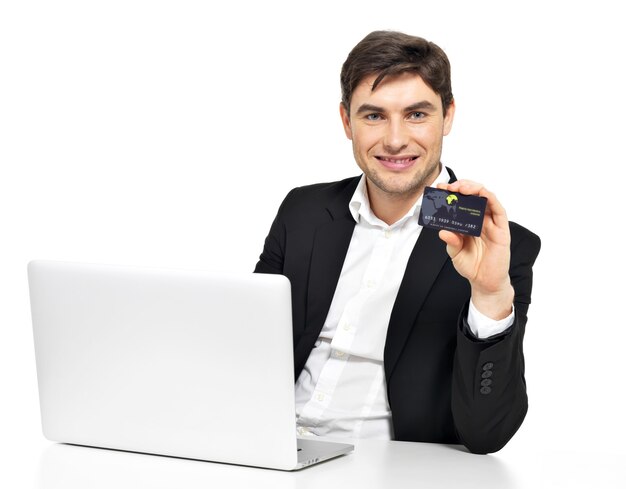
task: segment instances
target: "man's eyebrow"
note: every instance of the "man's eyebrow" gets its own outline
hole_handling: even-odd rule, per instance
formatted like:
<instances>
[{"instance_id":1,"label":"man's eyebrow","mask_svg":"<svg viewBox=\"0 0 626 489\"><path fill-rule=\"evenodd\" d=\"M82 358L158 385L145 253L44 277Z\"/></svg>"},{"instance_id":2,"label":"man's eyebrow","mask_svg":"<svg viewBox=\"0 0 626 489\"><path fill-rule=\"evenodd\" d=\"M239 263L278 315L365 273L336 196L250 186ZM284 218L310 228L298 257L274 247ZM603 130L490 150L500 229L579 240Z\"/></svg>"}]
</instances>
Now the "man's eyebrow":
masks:
<instances>
[{"instance_id":1,"label":"man's eyebrow","mask_svg":"<svg viewBox=\"0 0 626 489\"><path fill-rule=\"evenodd\" d=\"M385 112L385 110L381 107L380 107L370 104L365 103L360 106L356 112L358 114L360 114L366 112Z\"/></svg>"},{"instance_id":2,"label":"man's eyebrow","mask_svg":"<svg viewBox=\"0 0 626 489\"><path fill-rule=\"evenodd\" d=\"M436 108L431 102L427 101L420 101L405 108L404 111L407 112L411 112L415 111L424 110L424 109L433 111L437 109Z\"/></svg>"}]
</instances>

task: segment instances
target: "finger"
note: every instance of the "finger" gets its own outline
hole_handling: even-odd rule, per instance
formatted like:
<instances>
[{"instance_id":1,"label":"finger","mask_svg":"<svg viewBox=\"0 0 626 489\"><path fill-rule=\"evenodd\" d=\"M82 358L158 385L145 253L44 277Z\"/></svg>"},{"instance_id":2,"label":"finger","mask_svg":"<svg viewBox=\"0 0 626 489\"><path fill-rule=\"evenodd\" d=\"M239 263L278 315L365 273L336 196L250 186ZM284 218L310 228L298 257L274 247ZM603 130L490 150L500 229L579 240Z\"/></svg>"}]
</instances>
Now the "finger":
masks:
<instances>
[{"instance_id":1,"label":"finger","mask_svg":"<svg viewBox=\"0 0 626 489\"><path fill-rule=\"evenodd\" d=\"M464 242L464 238L460 234L445 230L439 230L439 238L446 243L446 250L451 259L454 259L462 249Z\"/></svg>"}]
</instances>

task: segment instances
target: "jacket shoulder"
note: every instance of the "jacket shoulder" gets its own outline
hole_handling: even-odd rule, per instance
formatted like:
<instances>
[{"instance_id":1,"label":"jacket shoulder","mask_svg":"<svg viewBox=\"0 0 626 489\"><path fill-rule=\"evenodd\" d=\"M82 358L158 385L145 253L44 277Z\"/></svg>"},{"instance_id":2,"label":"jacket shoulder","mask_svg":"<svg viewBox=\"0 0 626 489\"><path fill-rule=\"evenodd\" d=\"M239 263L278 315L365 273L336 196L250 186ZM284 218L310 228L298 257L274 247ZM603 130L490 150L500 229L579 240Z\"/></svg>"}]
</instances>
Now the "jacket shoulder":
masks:
<instances>
[{"instance_id":1,"label":"jacket shoulder","mask_svg":"<svg viewBox=\"0 0 626 489\"><path fill-rule=\"evenodd\" d=\"M291 190L285 198L281 207L281 211L283 218L288 218L291 216L302 216L303 213L308 214L323 211L330 205L338 201L345 201L346 211L350 198L351 198L358 183L360 176L343 179L339 181L320 183L297 187Z\"/></svg>"},{"instance_id":2,"label":"jacket shoulder","mask_svg":"<svg viewBox=\"0 0 626 489\"><path fill-rule=\"evenodd\" d=\"M525 252L533 262L539 253L541 246L541 241L538 235L517 223L510 221L509 224L511 235L511 249L512 253L519 252Z\"/></svg>"}]
</instances>

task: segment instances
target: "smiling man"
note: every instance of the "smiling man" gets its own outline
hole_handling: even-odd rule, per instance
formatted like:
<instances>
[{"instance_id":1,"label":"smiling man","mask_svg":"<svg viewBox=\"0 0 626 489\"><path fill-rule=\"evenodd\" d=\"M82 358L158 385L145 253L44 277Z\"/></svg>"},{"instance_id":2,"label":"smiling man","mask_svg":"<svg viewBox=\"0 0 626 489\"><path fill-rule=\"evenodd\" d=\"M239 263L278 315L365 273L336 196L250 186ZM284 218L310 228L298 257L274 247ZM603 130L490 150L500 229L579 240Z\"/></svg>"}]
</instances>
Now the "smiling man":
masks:
<instances>
[{"instance_id":1,"label":"smiling man","mask_svg":"<svg viewBox=\"0 0 626 489\"><path fill-rule=\"evenodd\" d=\"M356 86L349 103L340 103L340 112L346 136L352 140L355 160L367 178L367 189L371 207L374 214L390 225L399 219L416 201L423 191L424 187L431 184L440 173L440 160L443 137L451 130L454 113L453 101L444 109L441 98L415 73L405 72L380 81L375 90L372 89L379 74L368 75Z\"/></svg>"},{"instance_id":2,"label":"smiling man","mask_svg":"<svg viewBox=\"0 0 626 489\"><path fill-rule=\"evenodd\" d=\"M367 35L351 52L342 67L340 117L362 175L337 182L311 185L292 190L284 200L273 223L255 272L284 274L291 280L292 292L297 429L301 436L365 437L441 443L461 443L474 453L487 453L501 449L519 428L528 410L522 345L532 287L532 267L541 246L538 236L508 220L504 209L493 193L471 180L458 180L451 169L440 164L443 138L450 132L455 112L448 58L438 46L423 39L396 32L377 31ZM422 228L417 222L425 186L485 197L489 200L480 237Z\"/></svg>"}]
</instances>

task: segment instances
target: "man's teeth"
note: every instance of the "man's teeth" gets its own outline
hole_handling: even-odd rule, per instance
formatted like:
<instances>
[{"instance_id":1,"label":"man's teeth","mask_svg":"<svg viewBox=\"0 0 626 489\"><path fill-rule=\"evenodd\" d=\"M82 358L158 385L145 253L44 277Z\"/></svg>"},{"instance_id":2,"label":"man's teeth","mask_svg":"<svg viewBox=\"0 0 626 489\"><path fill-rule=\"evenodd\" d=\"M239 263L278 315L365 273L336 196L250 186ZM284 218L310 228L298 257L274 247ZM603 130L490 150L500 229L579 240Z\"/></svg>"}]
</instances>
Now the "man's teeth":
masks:
<instances>
[{"instance_id":1,"label":"man's teeth","mask_svg":"<svg viewBox=\"0 0 626 489\"><path fill-rule=\"evenodd\" d=\"M406 164L410 162L414 159L413 157L409 157L409 158L402 159L382 158L380 159L383 159L385 161L397 164Z\"/></svg>"}]
</instances>

